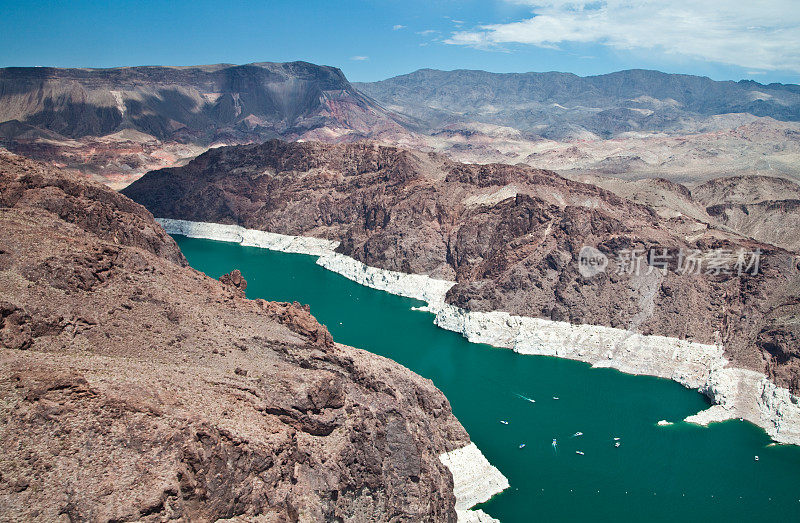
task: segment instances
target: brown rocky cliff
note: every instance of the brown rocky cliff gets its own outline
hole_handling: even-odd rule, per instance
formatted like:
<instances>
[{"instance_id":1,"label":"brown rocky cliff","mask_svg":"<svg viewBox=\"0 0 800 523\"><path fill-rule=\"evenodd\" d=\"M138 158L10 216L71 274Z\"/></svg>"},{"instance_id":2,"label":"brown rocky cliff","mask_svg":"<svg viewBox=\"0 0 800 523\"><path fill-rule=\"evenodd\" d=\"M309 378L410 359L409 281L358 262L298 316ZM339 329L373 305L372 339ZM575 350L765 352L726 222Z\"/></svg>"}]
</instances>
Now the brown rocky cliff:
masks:
<instances>
[{"instance_id":1,"label":"brown rocky cliff","mask_svg":"<svg viewBox=\"0 0 800 523\"><path fill-rule=\"evenodd\" d=\"M36 164L5 154L0 159L0 289L0 453L0 513L22 520L163 520L170 517L202 522L235 517L267 521L388 520L455 521L451 475L438 459L439 453L464 446L470 439L451 412L449 403L431 382L384 358L337 344L304 306L247 300L236 290L187 267L175 244L140 207L110 190L47 170Z\"/></svg>"},{"instance_id":2,"label":"brown rocky cliff","mask_svg":"<svg viewBox=\"0 0 800 523\"><path fill-rule=\"evenodd\" d=\"M152 172L122 191L160 217L222 223L292 235L302 234L341 241L339 251L374 267L455 280L446 301L473 311L501 310L516 314L570 322L611 326L708 343L724 342L730 358L738 365L766 372L780 384L796 387L800 378L800 363L787 341L800 337L790 304L800 290L800 275L788 252L710 227L689 217L663 218L647 206L637 204L595 186L567 180L554 173L524 166L460 164L438 155L364 143L341 145L271 141L264 144L222 148L207 152L184 167ZM762 250L760 275L678 275L673 265L665 274L643 264L641 274L627 274L616 260L621 253L635 249L647 253L668 249L673 255L698 249L707 254L717 249ZM606 272L590 279L579 274L576 260L583 245L595 246L612 259Z\"/></svg>"}]
</instances>

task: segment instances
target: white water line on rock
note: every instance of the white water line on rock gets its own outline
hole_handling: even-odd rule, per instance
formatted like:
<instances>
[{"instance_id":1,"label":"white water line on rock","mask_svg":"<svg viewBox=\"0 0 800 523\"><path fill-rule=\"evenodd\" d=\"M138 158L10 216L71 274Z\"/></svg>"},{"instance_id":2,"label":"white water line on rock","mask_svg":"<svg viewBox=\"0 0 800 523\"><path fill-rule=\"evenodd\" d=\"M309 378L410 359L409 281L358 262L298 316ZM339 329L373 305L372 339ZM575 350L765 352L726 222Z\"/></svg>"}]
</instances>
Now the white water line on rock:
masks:
<instances>
[{"instance_id":1,"label":"white water line on rock","mask_svg":"<svg viewBox=\"0 0 800 523\"><path fill-rule=\"evenodd\" d=\"M480 503L486 502L493 496L509 487L509 483L506 477L488 461L473 442L463 447L440 455L438 459L451 471L454 482L454 494L456 498L456 511L464 511L464 514L459 514L459 521L480 516L476 514L468 514L470 508Z\"/></svg>"},{"instance_id":2,"label":"white water line on rock","mask_svg":"<svg viewBox=\"0 0 800 523\"><path fill-rule=\"evenodd\" d=\"M435 314L434 323L442 328L460 333L470 341L511 349L521 354L554 356L587 362L597 367L610 367L629 374L648 375L674 380L689 388L697 389L715 403L709 409L688 417L685 421L704 425L729 419L743 418L763 428L771 438L780 443L800 444L800 400L787 389L773 384L763 373L729 366L721 346L704 344L663 336L643 335L622 329L592 325L579 325L537 318L517 316L502 311L482 312L467 311L445 303L445 294L456 282L434 279L424 275L408 274L371 267L344 255L333 252L339 243L315 238L290 236L245 229L237 226L177 220L157 219L169 233L235 242L264 248L319 256L317 263L362 285L427 302L423 309Z\"/></svg>"},{"instance_id":3,"label":"white water line on rock","mask_svg":"<svg viewBox=\"0 0 800 523\"><path fill-rule=\"evenodd\" d=\"M290 253L295 253L319 256L332 253L339 244L339 242L309 237L285 235L244 228L237 225L232 225L159 218L155 219L169 234L180 234L188 237L199 238L238 243L244 246L250 246Z\"/></svg>"}]
</instances>

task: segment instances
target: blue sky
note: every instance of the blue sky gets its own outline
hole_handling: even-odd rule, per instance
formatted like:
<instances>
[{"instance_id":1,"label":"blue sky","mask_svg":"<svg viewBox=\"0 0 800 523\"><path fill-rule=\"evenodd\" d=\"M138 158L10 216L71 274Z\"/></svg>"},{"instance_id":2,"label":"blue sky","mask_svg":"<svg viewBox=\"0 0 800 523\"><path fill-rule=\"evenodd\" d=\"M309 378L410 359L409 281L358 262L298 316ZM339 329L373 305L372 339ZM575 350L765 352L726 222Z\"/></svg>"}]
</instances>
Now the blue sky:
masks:
<instances>
[{"instance_id":1,"label":"blue sky","mask_svg":"<svg viewBox=\"0 0 800 523\"><path fill-rule=\"evenodd\" d=\"M500 72L565 71L583 75L600 74L632 67L710 76L717 80L749 78L761 82L800 83L800 18L797 0L762 0L745 5L727 0L673 0L665 3L648 0L603 0L587 2L568 0L463 0L283 1L235 2L195 0L191 2L113 1L32 2L0 0L0 66L106 67L136 65L181 65L301 60L340 67L351 81L373 81L423 68L452 69L467 68Z\"/></svg>"}]
</instances>

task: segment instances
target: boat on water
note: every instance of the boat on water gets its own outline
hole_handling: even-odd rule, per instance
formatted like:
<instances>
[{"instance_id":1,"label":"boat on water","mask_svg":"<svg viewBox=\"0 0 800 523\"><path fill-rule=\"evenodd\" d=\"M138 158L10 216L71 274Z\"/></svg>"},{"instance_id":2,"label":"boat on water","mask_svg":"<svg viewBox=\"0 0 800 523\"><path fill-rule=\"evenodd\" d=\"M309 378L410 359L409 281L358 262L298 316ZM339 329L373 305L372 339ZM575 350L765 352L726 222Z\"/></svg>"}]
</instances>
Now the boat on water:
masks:
<instances>
[{"instance_id":1,"label":"boat on water","mask_svg":"<svg viewBox=\"0 0 800 523\"><path fill-rule=\"evenodd\" d=\"M504 420L500 420L500 424L501 423L505 425L508 425L509 423L508 421Z\"/></svg>"},{"instance_id":2,"label":"boat on water","mask_svg":"<svg viewBox=\"0 0 800 523\"><path fill-rule=\"evenodd\" d=\"M521 399L522 399L531 403L535 403L535 400L529 397L525 396L521 394L515 393L515 395Z\"/></svg>"},{"instance_id":3,"label":"boat on water","mask_svg":"<svg viewBox=\"0 0 800 523\"><path fill-rule=\"evenodd\" d=\"M620 446L620 442L618 441L616 442L615 443L615 447L619 447Z\"/></svg>"},{"instance_id":4,"label":"boat on water","mask_svg":"<svg viewBox=\"0 0 800 523\"><path fill-rule=\"evenodd\" d=\"M578 437L583 435L583 433L581 432L577 432L572 436L574 437Z\"/></svg>"},{"instance_id":5,"label":"boat on water","mask_svg":"<svg viewBox=\"0 0 800 523\"><path fill-rule=\"evenodd\" d=\"M523 443L519 445L520 450L521 449L525 447L526 445L527 444Z\"/></svg>"},{"instance_id":6,"label":"boat on water","mask_svg":"<svg viewBox=\"0 0 800 523\"><path fill-rule=\"evenodd\" d=\"M584 455L584 452L579 450L578 451L577 449L576 454L580 455Z\"/></svg>"}]
</instances>

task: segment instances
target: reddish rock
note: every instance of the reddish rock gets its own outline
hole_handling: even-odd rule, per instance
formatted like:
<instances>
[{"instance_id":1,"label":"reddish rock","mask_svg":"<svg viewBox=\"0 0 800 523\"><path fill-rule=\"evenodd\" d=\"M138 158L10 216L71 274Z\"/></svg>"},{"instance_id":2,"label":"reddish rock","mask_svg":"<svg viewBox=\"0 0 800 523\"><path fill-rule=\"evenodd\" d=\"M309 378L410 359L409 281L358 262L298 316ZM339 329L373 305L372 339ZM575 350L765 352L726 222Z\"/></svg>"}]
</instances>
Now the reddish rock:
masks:
<instances>
[{"instance_id":1,"label":"reddish rock","mask_svg":"<svg viewBox=\"0 0 800 523\"><path fill-rule=\"evenodd\" d=\"M231 286L239 291L243 296L247 287L247 282L244 278L239 270L235 268L232 272L225 274L219 278L220 282L226 285Z\"/></svg>"}]
</instances>

